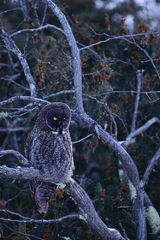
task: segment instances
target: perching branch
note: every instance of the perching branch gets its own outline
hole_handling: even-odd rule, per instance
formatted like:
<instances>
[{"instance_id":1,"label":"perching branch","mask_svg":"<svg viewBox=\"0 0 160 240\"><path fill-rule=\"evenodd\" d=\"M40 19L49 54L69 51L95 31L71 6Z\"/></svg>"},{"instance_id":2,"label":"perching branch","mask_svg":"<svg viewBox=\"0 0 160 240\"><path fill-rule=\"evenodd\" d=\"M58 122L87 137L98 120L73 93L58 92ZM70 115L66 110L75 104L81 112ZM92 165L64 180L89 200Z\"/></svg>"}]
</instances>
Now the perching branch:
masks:
<instances>
[{"instance_id":1,"label":"perching branch","mask_svg":"<svg viewBox=\"0 0 160 240\"><path fill-rule=\"evenodd\" d=\"M65 188L63 189L67 194L71 195L77 204L80 210L84 215L85 213L86 220L94 233L98 236L103 240L124 240L124 239L118 231L114 229L108 228L99 217L94 207L92 202L87 194L82 188L79 184L78 184L72 179L65 183ZM0 177L7 178L14 178L30 180L36 178L37 180L54 183L53 182L52 178L46 177L48 176L43 176L39 170L32 168L24 168L20 167L14 168L10 168L1 166L0 169Z\"/></svg>"}]
</instances>

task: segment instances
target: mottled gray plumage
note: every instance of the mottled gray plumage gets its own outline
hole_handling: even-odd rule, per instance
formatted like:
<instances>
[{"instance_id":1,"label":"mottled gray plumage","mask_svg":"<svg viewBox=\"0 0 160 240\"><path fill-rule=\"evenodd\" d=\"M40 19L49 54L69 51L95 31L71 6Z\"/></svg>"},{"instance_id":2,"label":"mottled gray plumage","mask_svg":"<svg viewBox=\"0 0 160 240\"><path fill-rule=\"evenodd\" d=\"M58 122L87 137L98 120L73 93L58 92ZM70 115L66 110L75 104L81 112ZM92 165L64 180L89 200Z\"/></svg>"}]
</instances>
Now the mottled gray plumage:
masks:
<instances>
[{"instance_id":1,"label":"mottled gray plumage","mask_svg":"<svg viewBox=\"0 0 160 240\"><path fill-rule=\"evenodd\" d=\"M38 116L37 120L33 129L26 141L25 148L25 152L26 156L30 162L31 166L35 168L40 170L44 175L52 177L55 183L61 183L66 181L72 176L74 167L72 152L72 145L69 131L70 117L70 108L66 104L58 102L46 105L40 112ZM35 195L35 199L39 207L39 212L47 212L47 202L51 196L54 190L54 184L45 183L35 180L31 181L31 189Z\"/></svg>"}]
</instances>

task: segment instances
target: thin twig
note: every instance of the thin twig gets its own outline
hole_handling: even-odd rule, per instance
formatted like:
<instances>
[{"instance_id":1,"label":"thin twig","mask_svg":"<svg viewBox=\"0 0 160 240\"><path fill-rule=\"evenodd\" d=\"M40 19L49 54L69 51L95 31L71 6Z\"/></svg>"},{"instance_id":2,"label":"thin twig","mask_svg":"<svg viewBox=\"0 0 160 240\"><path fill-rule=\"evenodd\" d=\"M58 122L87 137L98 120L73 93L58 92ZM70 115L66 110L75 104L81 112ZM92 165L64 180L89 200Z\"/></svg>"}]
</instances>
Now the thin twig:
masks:
<instances>
[{"instance_id":1,"label":"thin twig","mask_svg":"<svg viewBox=\"0 0 160 240\"><path fill-rule=\"evenodd\" d=\"M27 131L29 130L23 127L9 128L1 128L0 126L0 132L14 132L23 131Z\"/></svg>"},{"instance_id":2,"label":"thin twig","mask_svg":"<svg viewBox=\"0 0 160 240\"><path fill-rule=\"evenodd\" d=\"M19 217L22 219L19 220L17 219L3 218L1 216L0 220L14 222L26 222L24 223L28 222L41 223L49 223L60 222L67 219L72 218L78 218L81 216L78 214L72 214L61 217L57 219L48 219L50 220L44 219L35 219L26 217L18 213L11 211L7 209L0 209L0 212L8 213Z\"/></svg>"},{"instance_id":3,"label":"thin twig","mask_svg":"<svg viewBox=\"0 0 160 240\"><path fill-rule=\"evenodd\" d=\"M66 94L75 93L75 91L73 90L64 90L54 93L51 94L47 96L44 96L43 99L48 99L52 97L54 97L59 95Z\"/></svg>"},{"instance_id":4,"label":"thin twig","mask_svg":"<svg viewBox=\"0 0 160 240\"><path fill-rule=\"evenodd\" d=\"M128 146L131 142L133 139L134 138L140 134L148 129L152 124L156 123L160 123L160 121L157 117L153 117L153 118L147 121L144 125L137 129L133 132L128 135L126 139L122 144L125 146Z\"/></svg>"},{"instance_id":5,"label":"thin twig","mask_svg":"<svg viewBox=\"0 0 160 240\"><path fill-rule=\"evenodd\" d=\"M104 36L108 37L108 39L102 40L89 45L84 47L80 49L80 51L85 50L92 47L96 46L103 43L106 43L112 40L120 40L118 39L126 40L127 38L142 37L140 36L155 35L153 34L158 35L160 34L160 32L146 33L130 34L120 36L120 35L117 36L113 35L109 35L104 33L96 33L95 31L94 29L94 33L95 33L97 34L95 35ZM93 28L92 29L93 31Z\"/></svg>"},{"instance_id":6,"label":"thin twig","mask_svg":"<svg viewBox=\"0 0 160 240\"><path fill-rule=\"evenodd\" d=\"M20 100L33 102L39 104L48 104L49 102L50 101L39 99L41 98L37 98L28 96L16 96L12 97L6 100L0 102L0 107L7 104L14 103L16 101Z\"/></svg>"},{"instance_id":7,"label":"thin twig","mask_svg":"<svg viewBox=\"0 0 160 240\"><path fill-rule=\"evenodd\" d=\"M76 144L82 142L87 139L94 135L93 133L90 134L76 141L73 141L72 144Z\"/></svg>"},{"instance_id":8,"label":"thin twig","mask_svg":"<svg viewBox=\"0 0 160 240\"><path fill-rule=\"evenodd\" d=\"M131 133L133 133L135 131L136 127L136 122L138 109L140 98L141 82L141 78L143 71L144 70L137 70L137 92L135 101L134 110L132 122L131 127Z\"/></svg>"},{"instance_id":9,"label":"thin twig","mask_svg":"<svg viewBox=\"0 0 160 240\"><path fill-rule=\"evenodd\" d=\"M41 26L43 26L46 18L46 15L48 7L47 3L46 3L44 8L43 17L41 22Z\"/></svg>"},{"instance_id":10,"label":"thin twig","mask_svg":"<svg viewBox=\"0 0 160 240\"><path fill-rule=\"evenodd\" d=\"M20 0L20 3L24 18L24 21L30 21L31 19L28 13L26 4L26 0Z\"/></svg>"},{"instance_id":11,"label":"thin twig","mask_svg":"<svg viewBox=\"0 0 160 240\"><path fill-rule=\"evenodd\" d=\"M6 14L6 13L18 10L19 11L21 11L21 8L13 8L11 9L5 10L1 12L0 11L0 15Z\"/></svg>"},{"instance_id":12,"label":"thin twig","mask_svg":"<svg viewBox=\"0 0 160 240\"><path fill-rule=\"evenodd\" d=\"M7 34L3 28L2 29L2 39L5 44L6 48L10 51L14 53L18 58L23 68L25 76L26 76L26 79L29 85L31 94L32 97L36 97L36 87L35 82L31 74L29 66L26 59L11 37Z\"/></svg>"},{"instance_id":13,"label":"thin twig","mask_svg":"<svg viewBox=\"0 0 160 240\"><path fill-rule=\"evenodd\" d=\"M160 75L155 64L153 60L150 56L146 50L147 49L142 48L134 39L134 42L128 40L130 43L136 45L137 48L144 53L151 63L157 75L159 80L160 80Z\"/></svg>"},{"instance_id":14,"label":"thin twig","mask_svg":"<svg viewBox=\"0 0 160 240\"><path fill-rule=\"evenodd\" d=\"M27 33L31 32L29 33L31 33L44 30L45 29L52 28L64 34L64 31L60 28L59 28L54 25L50 24L46 24L46 25L41 26L37 28L27 29L23 29L18 31L11 34L10 37L14 37L20 34Z\"/></svg>"},{"instance_id":15,"label":"thin twig","mask_svg":"<svg viewBox=\"0 0 160 240\"><path fill-rule=\"evenodd\" d=\"M150 174L155 165L160 157L160 146L159 148L151 160L149 164L146 169L144 174L142 180L144 186L147 184L149 177Z\"/></svg>"}]
</instances>

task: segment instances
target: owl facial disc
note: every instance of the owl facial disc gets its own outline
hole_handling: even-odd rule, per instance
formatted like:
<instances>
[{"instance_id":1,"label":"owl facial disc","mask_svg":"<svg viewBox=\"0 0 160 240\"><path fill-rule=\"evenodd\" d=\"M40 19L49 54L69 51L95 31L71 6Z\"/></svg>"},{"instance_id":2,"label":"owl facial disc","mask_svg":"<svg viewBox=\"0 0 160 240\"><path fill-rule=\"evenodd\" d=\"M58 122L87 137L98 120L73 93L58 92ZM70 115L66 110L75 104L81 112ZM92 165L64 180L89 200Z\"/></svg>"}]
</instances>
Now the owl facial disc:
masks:
<instances>
[{"instance_id":1,"label":"owl facial disc","mask_svg":"<svg viewBox=\"0 0 160 240\"><path fill-rule=\"evenodd\" d=\"M70 109L64 105L62 106L54 106L54 108L49 109L46 113L45 118L46 124L51 131L55 134L61 134L65 132L69 127L70 119Z\"/></svg>"}]
</instances>

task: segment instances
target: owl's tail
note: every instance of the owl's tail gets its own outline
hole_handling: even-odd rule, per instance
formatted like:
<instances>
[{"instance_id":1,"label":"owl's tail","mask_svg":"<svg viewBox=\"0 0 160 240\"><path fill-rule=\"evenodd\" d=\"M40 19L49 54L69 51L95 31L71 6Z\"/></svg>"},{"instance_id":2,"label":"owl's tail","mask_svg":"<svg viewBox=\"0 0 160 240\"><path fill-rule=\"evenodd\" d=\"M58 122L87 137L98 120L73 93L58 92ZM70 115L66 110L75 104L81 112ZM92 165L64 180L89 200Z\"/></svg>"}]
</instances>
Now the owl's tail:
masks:
<instances>
[{"instance_id":1,"label":"owl's tail","mask_svg":"<svg viewBox=\"0 0 160 240\"><path fill-rule=\"evenodd\" d=\"M35 180L33 181L32 181L30 185L31 187L32 192L35 194L35 199L38 206L38 209L39 213L46 213L48 209L48 200L50 199L54 192L56 186L53 184L52 184L41 182Z\"/></svg>"}]
</instances>

